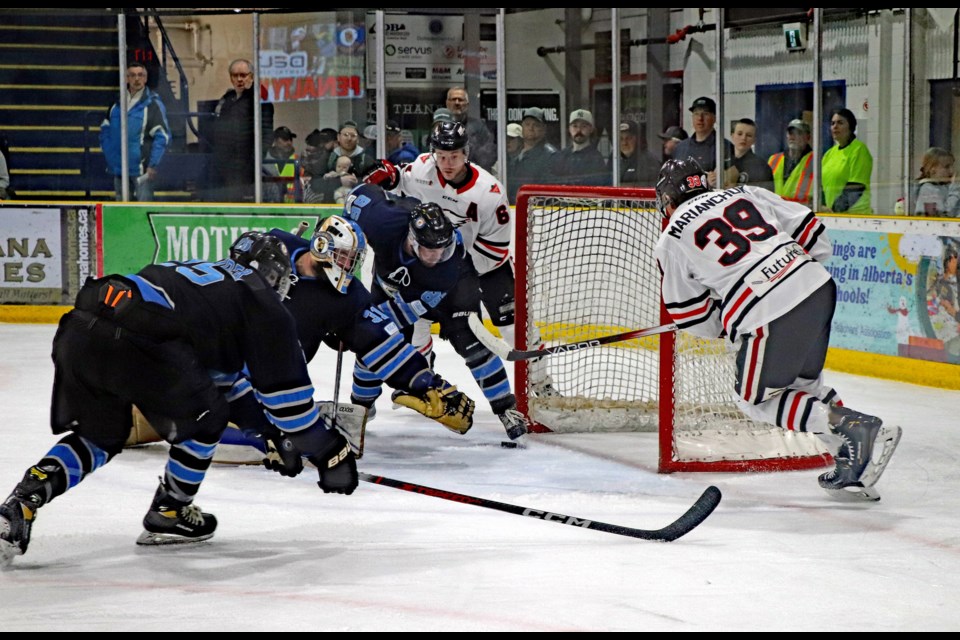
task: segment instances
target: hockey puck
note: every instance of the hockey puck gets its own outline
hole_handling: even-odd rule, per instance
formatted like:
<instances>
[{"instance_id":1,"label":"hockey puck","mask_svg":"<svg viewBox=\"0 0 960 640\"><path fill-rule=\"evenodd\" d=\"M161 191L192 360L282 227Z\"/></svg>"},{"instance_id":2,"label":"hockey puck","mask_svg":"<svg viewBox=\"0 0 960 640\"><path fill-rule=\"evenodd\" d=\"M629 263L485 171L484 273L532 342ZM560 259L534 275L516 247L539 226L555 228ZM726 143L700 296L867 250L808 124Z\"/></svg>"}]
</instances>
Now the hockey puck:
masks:
<instances>
[{"instance_id":1,"label":"hockey puck","mask_svg":"<svg viewBox=\"0 0 960 640\"><path fill-rule=\"evenodd\" d=\"M501 443L501 447L506 448L516 448L518 447L518 443L510 441L502 441Z\"/></svg>"}]
</instances>

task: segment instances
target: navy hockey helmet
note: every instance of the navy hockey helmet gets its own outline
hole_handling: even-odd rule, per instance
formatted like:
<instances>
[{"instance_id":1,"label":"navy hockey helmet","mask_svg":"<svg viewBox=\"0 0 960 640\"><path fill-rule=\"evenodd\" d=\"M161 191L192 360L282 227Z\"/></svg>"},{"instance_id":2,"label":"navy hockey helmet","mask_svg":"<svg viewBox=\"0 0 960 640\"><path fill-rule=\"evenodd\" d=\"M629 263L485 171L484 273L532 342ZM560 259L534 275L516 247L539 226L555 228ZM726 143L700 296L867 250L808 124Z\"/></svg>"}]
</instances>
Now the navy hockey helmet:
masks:
<instances>
[{"instance_id":1,"label":"navy hockey helmet","mask_svg":"<svg viewBox=\"0 0 960 640\"><path fill-rule=\"evenodd\" d=\"M676 207L695 196L707 192L709 188L706 174L697 161L690 156L685 159L671 159L666 161L661 168L656 186L656 193L657 207L663 216L667 216L666 208L670 205Z\"/></svg>"},{"instance_id":2,"label":"navy hockey helmet","mask_svg":"<svg viewBox=\"0 0 960 640\"><path fill-rule=\"evenodd\" d=\"M448 259L452 256L456 247L456 231L452 224L438 204L426 202L417 205L410 213L408 239L414 254L425 264L432 266Z\"/></svg>"},{"instance_id":3,"label":"navy hockey helmet","mask_svg":"<svg viewBox=\"0 0 960 640\"><path fill-rule=\"evenodd\" d=\"M276 290L282 300L286 297L292 282L291 274L292 266L289 253L285 244L275 236L257 231L248 231L237 238L230 248L230 257L238 264L249 267L260 274L270 287Z\"/></svg>"},{"instance_id":4,"label":"navy hockey helmet","mask_svg":"<svg viewBox=\"0 0 960 640\"><path fill-rule=\"evenodd\" d=\"M433 124L429 139L430 146L432 151L442 150L445 151L452 151L460 149L465 149L468 145L468 137L465 126L458 122L438 121Z\"/></svg>"}]
</instances>

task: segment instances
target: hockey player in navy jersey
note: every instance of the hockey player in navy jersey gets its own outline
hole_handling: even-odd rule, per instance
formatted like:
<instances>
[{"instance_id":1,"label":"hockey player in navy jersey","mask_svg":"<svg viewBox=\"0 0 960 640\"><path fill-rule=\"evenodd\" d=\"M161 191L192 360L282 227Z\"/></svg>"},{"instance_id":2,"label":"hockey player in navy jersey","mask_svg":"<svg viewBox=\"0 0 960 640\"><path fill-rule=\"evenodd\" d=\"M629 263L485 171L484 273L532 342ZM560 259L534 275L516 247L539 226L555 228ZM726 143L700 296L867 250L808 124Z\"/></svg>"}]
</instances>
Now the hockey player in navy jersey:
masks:
<instances>
[{"instance_id":1,"label":"hockey player in navy jersey","mask_svg":"<svg viewBox=\"0 0 960 640\"><path fill-rule=\"evenodd\" d=\"M479 278L460 236L438 205L413 198L393 196L374 184L361 184L352 191L345 202L344 216L359 223L375 253L373 298L384 317L402 327L406 337L411 337L418 320L440 323L440 338L448 339L465 362L511 439L517 439L527 431L527 420L516 409L516 402L502 361L476 340L467 323L469 312L479 312ZM381 376L360 362L354 371L354 383L351 402L371 407L381 392ZM394 402L405 403L401 400L394 393Z\"/></svg>"},{"instance_id":2,"label":"hockey player in navy jersey","mask_svg":"<svg viewBox=\"0 0 960 640\"><path fill-rule=\"evenodd\" d=\"M879 500L875 487L900 439L901 427L884 427L880 419L842 406L836 391L824 384L822 375L836 300L836 284L822 263L831 256L831 246L824 226L810 209L798 203L787 201L764 189L744 185L710 192L705 173L693 158L668 160L662 167L656 187L658 208L669 220L654 251L663 275L662 294L666 308L680 329L705 338L727 337L737 348L736 402L747 416L787 429L817 433L830 443L831 435L841 439L835 469L819 476L819 484L837 499Z\"/></svg>"},{"instance_id":3,"label":"hockey player in navy jersey","mask_svg":"<svg viewBox=\"0 0 960 640\"><path fill-rule=\"evenodd\" d=\"M307 362L312 360L322 344L351 351L370 373L394 388L404 399L401 403L459 433L465 432L471 427L475 402L433 372L425 357L412 347L395 323L375 308L375 303L369 291L354 275L364 261L367 248L365 236L358 224L335 214L319 221L310 239L277 229L269 232L284 243L291 258L294 282L285 300L285 306L294 319ZM231 400L231 421L250 437L263 440L249 440L248 444L266 449L265 466L284 475L294 476L303 469L301 458L265 418L251 395ZM350 434L364 428L363 420L353 429L341 423L347 416L340 414L337 422ZM321 410L330 408L331 403L321 403Z\"/></svg>"},{"instance_id":4,"label":"hockey player in navy jersey","mask_svg":"<svg viewBox=\"0 0 960 640\"><path fill-rule=\"evenodd\" d=\"M31 468L0 508L0 562L6 564L26 551L38 509L69 490L121 452L132 426L132 405L136 405L170 446L169 459L136 543L150 545L202 541L213 536L218 520L193 503L229 417L228 394L242 393L235 385L249 386L276 425L318 469L320 487L326 492L351 494L359 483L355 459L344 436L320 416L292 317L281 302L290 284L290 259L285 245L272 236L251 231L240 236L230 249L230 257L216 262L172 262L144 267L137 274L88 279L76 298L75 308L62 318L53 342L54 381L50 423L54 434L67 434Z\"/></svg>"}]
</instances>

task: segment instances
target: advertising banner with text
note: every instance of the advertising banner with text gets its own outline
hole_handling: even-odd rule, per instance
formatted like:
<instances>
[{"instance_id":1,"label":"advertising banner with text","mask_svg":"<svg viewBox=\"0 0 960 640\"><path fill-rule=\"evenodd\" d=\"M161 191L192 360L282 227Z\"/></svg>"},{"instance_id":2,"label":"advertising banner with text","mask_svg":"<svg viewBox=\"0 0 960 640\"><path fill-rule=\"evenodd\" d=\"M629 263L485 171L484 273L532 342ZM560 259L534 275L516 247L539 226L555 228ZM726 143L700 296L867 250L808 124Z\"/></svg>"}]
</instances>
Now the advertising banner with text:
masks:
<instances>
[{"instance_id":1,"label":"advertising banner with text","mask_svg":"<svg viewBox=\"0 0 960 640\"><path fill-rule=\"evenodd\" d=\"M240 206L224 211L223 205L168 205L104 204L102 212L98 261L100 274L135 272L147 264L196 259L216 261L226 256L231 243L242 233L252 230L266 231L275 228L295 232L302 220L308 223L306 234L311 234L319 217L336 213L341 208Z\"/></svg>"},{"instance_id":2,"label":"advertising banner with text","mask_svg":"<svg viewBox=\"0 0 960 640\"><path fill-rule=\"evenodd\" d=\"M93 234L95 215L94 205L58 206L44 205L30 206L6 204L0 208L0 303L7 304L52 305L71 304L80 286L93 269Z\"/></svg>"},{"instance_id":3,"label":"advertising banner with text","mask_svg":"<svg viewBox=\"0 0 960 640\"><path fill-rule=\"evenodd\" d=\"M838 301L832 327L831 346L869 353L898 356L960 365L960 312L957 269L957 256L960 249L960 224L928 220L884 219L825 219L833 246L833 255L826 265L838 285Z\"/></svg>"}]
</instances>

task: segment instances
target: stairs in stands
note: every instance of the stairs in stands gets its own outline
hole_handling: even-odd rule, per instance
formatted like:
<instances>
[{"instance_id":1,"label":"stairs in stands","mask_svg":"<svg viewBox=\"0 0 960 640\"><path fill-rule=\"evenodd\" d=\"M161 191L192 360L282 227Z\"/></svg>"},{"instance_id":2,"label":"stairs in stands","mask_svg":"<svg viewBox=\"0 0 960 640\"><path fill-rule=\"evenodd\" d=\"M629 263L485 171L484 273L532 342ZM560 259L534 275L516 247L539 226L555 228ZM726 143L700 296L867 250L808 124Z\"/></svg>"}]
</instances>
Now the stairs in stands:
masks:
<instances>
[{"instance_id":1,"label":"stairs in stands","mask_svg":"<svg viewBox=\"0 0 960 640\"><path fill-rule=\"evenodd\" d=\"M99 127L108 109L118 98L119 76L117 15L109 10L61 10L0 9L0 131L9 142L11 183L19 200L72 201L113 200L113 177L108 175L99 144ZM137 16L127 17L127 46L129 60L144 60L152 76L159 68L153 48ZM165 77L159 77L161 98L171 94ZM183 142L182 118L181 129L173 132L174 143ZM157 199L185 199L174 194L165 198L158 192Z\"/></svg>"}]
</instances>

